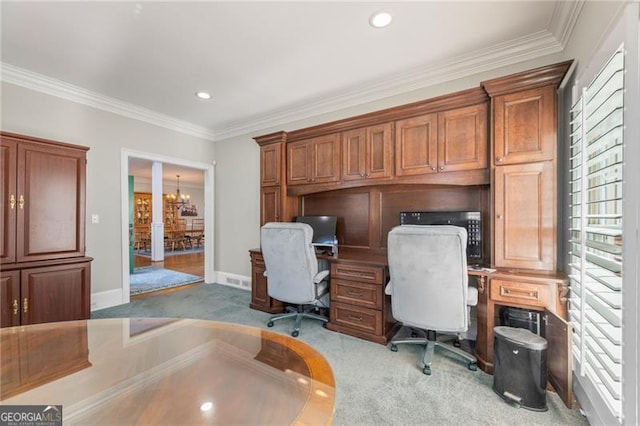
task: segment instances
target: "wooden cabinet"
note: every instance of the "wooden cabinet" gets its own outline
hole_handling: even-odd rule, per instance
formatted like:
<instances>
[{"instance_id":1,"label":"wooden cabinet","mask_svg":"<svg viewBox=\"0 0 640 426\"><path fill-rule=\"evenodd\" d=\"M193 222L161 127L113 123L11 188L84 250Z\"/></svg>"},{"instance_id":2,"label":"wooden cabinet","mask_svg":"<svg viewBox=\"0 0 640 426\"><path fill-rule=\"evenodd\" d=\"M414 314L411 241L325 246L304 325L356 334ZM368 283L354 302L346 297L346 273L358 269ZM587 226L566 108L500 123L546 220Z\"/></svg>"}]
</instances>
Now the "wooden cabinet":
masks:
<instances>
[{"instance_id":1,"label":"wooden cabinet","mask_svg":"<svg viewBox=\"0 0 640 426\"><path fill-rule=\"evenodd\" d=\"M553 160L556 155L556 139L557 135L556 114L556 86L546 86L538 88L500 95L492 99L493 110L494 148L494 161L496 165L524 163L548 160Z\"/></svg>"},{"instance_id":2,"label":"wooden cabinet","mask_svg":"<svg viewBox=\"0 0 640 426\"><path fill-rule=\"evenodd\" d=\"M393 336L400 326L391 315L390 298L384 294L384 287L388 279L386 265L372 265L355 262L343 262L339 261L332 261L331 269L330 302L330 320L326 328L379 343L386 344Z\"/></svg>"},{"instance_id":3,"label":"wooden cabinet","mask_svg":"<svg viewBox=\"0 0 640 426\"><path fill-rule=\"evenodd\" d=\"M267 186L276 186L281 184L281 173L282 151L282 142L266 145L261 147L260 152L260 162L261 166L260 171L260 183L262 187Z\"/></svg>"},{"instance_id":4,"label":"wooden cabinet","mask_svg":"<svg viewBox=\"0 0 640 426\"><path fill-rule=\"evenodd\" d=\"M351 130L342 133L342 180L347 181L390 179L393 175L393 146L392 123L386 123L378 125Z\"/></svg>"},{"instance_id":5,"label":"wooden cabinet","mask_svg":"<svg viewBox=\"0 0 640 426\"><path fill-rule=\"evenodd\" d=\"M396 170L396 176L413 176L434 173L482 169L487 168L487 104L482 104L414 117L395 122L396 133L395 142Z\"/></svg>"},{"instance_id":6,"label":"wooden cabinet","mask_svg":"<svg viewBox=\"0 0 640 426\"><path fill-rule=\"evenodd\" d=\"M501 267L553 271L556 267L556 188L554 163L548 161L535 163L501 166L495 168L494 197L494 266Z\"/></svg>"},{"instance_id":7,"label":"wooden cabinet","mask_svg":"<svg viewBox=\"0 0 640 426\"><path fill-rule=\"evenodd\" d=\"M0 311L1 327L14 325L88 318L90 314L90 258L85 257L85 186L86 152L88 148L3 132L1 132L1 145L0 175L2 175L0 220L3 236L0 260L2 267L2 293Z\"/></svg>"},{"instance_id":8,"label":"wooden cabinet","mask_svg":"<svg viewBox=\"0 0 640 426\"><path fill-rule=\"evenodd\" d=\"M287 185L318 184L336 182L340 180L340 133L331 134L320 136L309 139L287 143Z\"/></svg>"},{"instance_id":9,"label":"wooden cabinet","mask_svg":"<svg viewBox=\"0 0 640 426\"><path fill-rule=\"evenodd\" d=\"M260 214L261 222L261 226L268 222L279 222L281 219L281 188L278 186L269 186L261 188L261 210Z\"/></svg>"},{"instance_id":10,"label":"wooden cabinet","mask_svg":"<svg viewBox=\"0 0 640 426\"><path fill-rule=\"evenodd\" d=\"M260 250L250 250L252 278L252 288L250 308L270 313L278 313L282 312L284 308L282 302L271 298L268 294L267 283L267 279L264 275L265 269L266 271L264 260Z\"/></svg>"},{"instance_id":11,"label":"wooden cabinet","mask_svg":"<svg viewBox=\"0 0 640 426\"><path fill-rule=\"evenodd\" d=\"M479 300L477 314L478 333L476 348L476 354L480 368L487 373L493 373L493 364L494 326L500 325L500 308L504 306L520 308L540 312L542 336L548 340L547 358L549 375L549 381L567 406L571 406L572 395L571 382L571 363L570 352L571 326L567 322L566 302L568 291L566 279L559 274L514 273L499 271L481 278L483 283L479 288Z\"/></svg>"}]
</instances>

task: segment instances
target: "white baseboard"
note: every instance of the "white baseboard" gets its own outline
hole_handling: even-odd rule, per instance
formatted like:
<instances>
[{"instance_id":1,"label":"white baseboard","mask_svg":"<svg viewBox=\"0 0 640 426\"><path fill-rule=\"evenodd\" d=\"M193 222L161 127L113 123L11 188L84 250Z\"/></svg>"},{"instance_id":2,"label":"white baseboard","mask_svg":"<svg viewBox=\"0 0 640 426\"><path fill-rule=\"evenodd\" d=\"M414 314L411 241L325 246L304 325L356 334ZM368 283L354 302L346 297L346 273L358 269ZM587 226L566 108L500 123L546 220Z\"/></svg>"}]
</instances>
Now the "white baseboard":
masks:
<instances>
[{"instance_id":1,"label":"white baseboard","mask_svg":"<svg viewBox=\"0 0 640 426\"><path fill-rule=\"evenodd\" d=\"M111 290L91 294L91 303L90 310L93 311L110 307L115 306L122 304L123 299L122 294L122 288Z\"/></svg>"},{"instance_id":2,"label":"white baseboard","mask_svg":"<svg viewBox=\"0 0 640 426\"><path fill-rule=\"evenodd\" d=\"M110 290L91 294L91 311L107 308L123 304L122 288ZM240 289L248 291L251 291L251 278L246 276L224 272L216 271L214 275L214 279L213 283L215 283Z\"/></svg>"},{"instance_id":3,"label":"white baseboard","mask_svg":"<svg viewBox=\"0 0 640 426\"><path fill-rule=\"evenodd\" d=\"M216 276L215 283L232 287L242 289L247 291L251 291L251 278L246 276L218 271L216 271Z\"/></svg>"}]
</instances>

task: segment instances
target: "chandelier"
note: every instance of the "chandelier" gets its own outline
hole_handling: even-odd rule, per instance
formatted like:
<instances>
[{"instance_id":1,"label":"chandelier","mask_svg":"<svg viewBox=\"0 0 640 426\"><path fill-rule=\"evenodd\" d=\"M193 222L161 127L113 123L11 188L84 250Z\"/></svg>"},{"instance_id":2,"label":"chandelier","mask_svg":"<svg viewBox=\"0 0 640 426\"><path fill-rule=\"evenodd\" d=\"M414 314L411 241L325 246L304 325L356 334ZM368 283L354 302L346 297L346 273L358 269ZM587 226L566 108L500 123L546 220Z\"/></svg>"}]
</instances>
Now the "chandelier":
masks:
<instances>
[{"instance_id":1,"label":"chandelier","mask_svg":"<svg viewBox=\"0 0 640 426\"><path fill-rule=\"evenodd\" d=\"M179 181L180 175L176 175L177 179L177 188L176 193L170 193L166 195L167 202L172 206L177 206L179 209L186 206L190 206L190 195L186 194L181 194L179 186Z\"/></svg>"}]
</instances>

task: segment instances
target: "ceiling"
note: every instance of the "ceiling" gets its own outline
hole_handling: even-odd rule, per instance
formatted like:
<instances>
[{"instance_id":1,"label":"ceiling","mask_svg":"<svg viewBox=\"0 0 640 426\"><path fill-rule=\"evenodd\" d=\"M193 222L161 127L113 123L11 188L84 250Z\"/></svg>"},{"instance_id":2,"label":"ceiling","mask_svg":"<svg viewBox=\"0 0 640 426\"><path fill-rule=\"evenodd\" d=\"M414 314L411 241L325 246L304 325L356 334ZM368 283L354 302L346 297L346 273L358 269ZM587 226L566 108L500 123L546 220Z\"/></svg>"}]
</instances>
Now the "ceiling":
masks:
<instances>
[{"instance_id":1,"label":"ceiling","mask_svg":"<svg viewBox=\"0 0 640 426\"><path fill-rule=\"evenodd\" d=\"M281 2L260 1L136 2L5 2L0 3L2 80L53 94L213 140L238 135L436 84L443 81L562 51L583 1L500 1L326 2L297 1ZM368 24L371 13L385 9L394 16L390 25L380 30ZM213 97L207 101L196 98L195 91L207 90Z\"/></svg>"}]
</instances>

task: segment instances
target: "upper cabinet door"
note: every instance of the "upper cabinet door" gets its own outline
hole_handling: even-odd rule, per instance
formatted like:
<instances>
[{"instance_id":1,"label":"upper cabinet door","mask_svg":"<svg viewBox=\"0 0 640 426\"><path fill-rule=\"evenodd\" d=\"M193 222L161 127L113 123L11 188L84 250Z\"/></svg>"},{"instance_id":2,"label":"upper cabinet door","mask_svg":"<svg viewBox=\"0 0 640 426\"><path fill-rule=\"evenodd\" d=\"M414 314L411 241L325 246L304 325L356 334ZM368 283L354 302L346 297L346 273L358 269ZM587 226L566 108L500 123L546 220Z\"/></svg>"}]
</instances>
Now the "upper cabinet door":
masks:
<instances>
[{"instance_id":1,"label":"upper cabinet door","mask_svg":"<svg viewBox=\"0 0 640 426\"><path fill-rule=\"evenodd\" d=\"M0 244L0 263L10 263L15 262L16 233L16 213L18 209L18 197L16 185L17 151L17 146L15 141L3 138L0 148L0 215L0 235L2 235L2 241Z\"/></svg>"},{"instance_id":2,"label":"upper cabinet door","mask_svg":"<svg viewBox=\"0 0 640 426\"><path fill-rule=\"evenodd\" d=\"M340 132L308 139L288 143L287 154L287 182L289 185L312 184L335 182L339 181L340 177L340 161L341 157L340 148Z\"/></svg>"},{"instance_id":3,"label":"upper cabinet door","mask_svg":"<svg viewBox=\"0 0 640 426\"><path fill-rule=\"evenodd\" d=\"M281 161L282 143L275 143L263 146L260 148L261 173L261 186L270 186L279 185L281 182Z\"/></svg>"},{"instance_id":4,"label":"upper cabinet door","mask_svg":"<svg viewBox=\"0 0 640 426\"><path fill-rule=\"evenodd\" d=\"M16 258L18 262L83 256L85 243L85 184L86 156L85 151L65 147L26 143L20 143L18 147L17 197Z\"/></svg>"},{"instance_id":5,"label":"upper cabinet door","mask_svg":"<svg viewBox=\"0 0 640 426\"><path fill-rule=\"evenodd\" d=\"M342 180L347 181L373 179L390 179L393 174L393 150L392 127L390 122L379 125L347 131L342 134L342 149L343 153Z\"/></svg>"},{"instance_id":6,"label":"upper cabinet door","mask_svg":"<svg viewBox=\"0 0 640 426\"><path fill-rule=\"evenodd\" d=\"M395 148L396 176L411 176L437 172L437 114L434 113L397 121L396 120L395 143Z\"/></svg>"},{"instance_id":7,"label":"upper cabinet door","mask_svg":"<svg viewBox=\"0 0 640 426\"><path fill-rule=\"evenodd\" d=\"M438 113L438 172L483 169L487 167L487 103Z\"/></svg>"},{"instance_id":8,"label":"upper cabinet door","mask_svg":"<svg viewBox=\"0 0 640 426\"><path fill-rule=\"evenodd\" d=\"M494 148L494 165L523 163L555 159L556 135L556 90L552 85L539 88L497 96L493 100Z\"/></svg>"}]
</instances>

